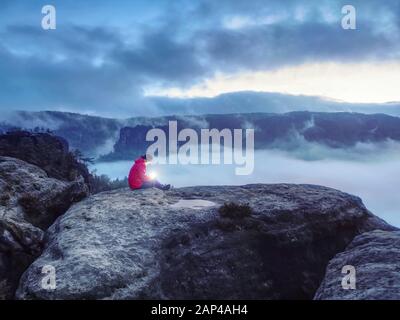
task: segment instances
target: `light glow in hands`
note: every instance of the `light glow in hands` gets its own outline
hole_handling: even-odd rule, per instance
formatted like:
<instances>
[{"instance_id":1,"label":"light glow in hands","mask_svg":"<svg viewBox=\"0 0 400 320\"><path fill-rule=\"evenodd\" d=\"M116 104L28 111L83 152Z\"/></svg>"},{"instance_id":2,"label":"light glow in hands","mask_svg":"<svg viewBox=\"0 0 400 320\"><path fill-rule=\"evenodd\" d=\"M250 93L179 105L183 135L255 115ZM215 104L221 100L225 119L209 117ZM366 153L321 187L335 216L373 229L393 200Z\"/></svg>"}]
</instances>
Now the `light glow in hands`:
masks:
<instances>
[{"instance_id":1,"label":"light glow in hands","mask_svg":"<svg viewBox=\"0 0 400 320\"><path fill-rule=\"evenodd\" d=\"M150 179L153 180L157 177L157 173L153 171L154 172L150 172L149 175Z\"/></svg>"}]
</instances>

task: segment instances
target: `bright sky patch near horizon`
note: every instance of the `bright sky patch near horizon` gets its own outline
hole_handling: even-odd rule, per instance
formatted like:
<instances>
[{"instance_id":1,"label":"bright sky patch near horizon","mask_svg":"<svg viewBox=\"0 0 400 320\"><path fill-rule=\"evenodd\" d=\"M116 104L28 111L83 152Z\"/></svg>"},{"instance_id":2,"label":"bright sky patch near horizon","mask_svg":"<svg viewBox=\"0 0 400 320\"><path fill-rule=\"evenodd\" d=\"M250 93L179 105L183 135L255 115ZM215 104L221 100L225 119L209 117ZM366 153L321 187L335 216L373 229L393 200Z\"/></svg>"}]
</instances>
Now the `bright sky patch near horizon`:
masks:
<instances>
[{"instance_id":1,"label":"bright sky patch near horizon","mask_svg":"<svg viewBox=\"0 0 400 320\"><path fill-rule=\"evenodd\" d=\"M303 95L318 96L330 99L353 103L382 103L400 101L400 92L394 84L400 82L400 61L390 63L354 63L348 64L326 63L314 63L282 68L277 70L239 73L231 75L225 74L219 74L212 78L206 80L201 84L186 89L178 88L158 88L151 87L144 91L147 96L165 96L177 98L214 97L221 94L239 91L255 91L276 92L295 95Z\"/></svg>"}]
</instances>

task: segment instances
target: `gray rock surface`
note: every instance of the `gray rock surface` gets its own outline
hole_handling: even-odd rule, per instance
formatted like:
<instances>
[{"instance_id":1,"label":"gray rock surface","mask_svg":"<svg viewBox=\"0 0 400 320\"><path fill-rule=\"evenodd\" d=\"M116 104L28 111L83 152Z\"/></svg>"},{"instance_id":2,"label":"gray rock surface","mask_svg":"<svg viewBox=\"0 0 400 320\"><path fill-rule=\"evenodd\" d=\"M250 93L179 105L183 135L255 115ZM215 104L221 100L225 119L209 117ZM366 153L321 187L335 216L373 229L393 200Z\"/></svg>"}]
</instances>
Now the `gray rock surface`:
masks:
<instances>
[{"instance_id":1,"label":"gray rock surface","mask_svg":"<svg viewBox=\"0 0 400 320\"><path fill-rule=\"evenodd\" d=\"M88 195L88 188L83 180L71 182L63 181L48 177L47 173L38 167L17 159L6 157L0 157L0 298L10 298L14 295L20 276L32 262L41 252L43 245L44 230L61 214L65 212L72 203L80 200Z\"/></svg>"},{"instance_id":2,"label":"gray rock surface","mask_svg":"<svg viewBox=\"0 0 400 320\"><path fill-rule=\"evenodd\" d=\"M320 300L326 299L365 300L384 300L391 299L400 300L400 231L383 231L377 230L364 233L356 237L350 244L345 251L338 254L330 261L323 281L314 298ZM342 268L347 265L355 266L355 289L343 289L342 284L342 280L345 275L341 273Z\"/></svg>"},{"instance_id":3,"label":"gray rock surface","mask_svg":"<svg viewBox=\"0 0 400 320\"><path fill-rule=\"evenodd\" d=\"M21 278L17 294L18 299L169 299L235 299L239 298L258 299L311 299L322 280L327 263L337 253L343 251L356 235L374 229L391 230L395 229L367 211L359 198L328 188L310 185L290 185L286 184L266 185L257 184L242 186L225 186L181 188L165 192L155 189L132 191L125 189L100 193L74 205L47 230L45 248L41 256L31 265ZM42 267L51 265L56 270L56 290L42 288ZM233 206L221 214L219 208L227 201L250 205L251 211L249 217Z\"/></svg>"}]
</instances>

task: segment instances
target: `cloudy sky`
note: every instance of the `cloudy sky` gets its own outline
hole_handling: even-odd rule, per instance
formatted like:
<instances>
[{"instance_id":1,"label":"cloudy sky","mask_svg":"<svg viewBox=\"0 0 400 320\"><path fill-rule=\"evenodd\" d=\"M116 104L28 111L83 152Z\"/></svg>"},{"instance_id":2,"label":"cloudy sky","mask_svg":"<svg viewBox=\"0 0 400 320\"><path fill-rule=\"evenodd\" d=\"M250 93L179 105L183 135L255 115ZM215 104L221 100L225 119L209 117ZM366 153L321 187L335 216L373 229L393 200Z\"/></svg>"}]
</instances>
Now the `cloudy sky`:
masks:
<instances>
[{"instance_id":1,"label":"cloudy sky","mask_svg":"<svg viewBox=\"0 0 400 320\"><path fill-rule=\"evenodd\" d=\"M400 1L396 0L246 0L206 0L202 1L186 0L122 0L116 1L94 0L0 0L0 110L59 110L115 116L143 114L154 107L150 95L179 98L212 97L222 93L241 91L261 91L300 95L312 95L349 102L380 103L400 100ZM57 11L57 30L42 30L42 7L47 4L53 4ZM349 3L356 8L357 30L344 30L341 25L342 7Z\"/></svg>"}]
</instances>

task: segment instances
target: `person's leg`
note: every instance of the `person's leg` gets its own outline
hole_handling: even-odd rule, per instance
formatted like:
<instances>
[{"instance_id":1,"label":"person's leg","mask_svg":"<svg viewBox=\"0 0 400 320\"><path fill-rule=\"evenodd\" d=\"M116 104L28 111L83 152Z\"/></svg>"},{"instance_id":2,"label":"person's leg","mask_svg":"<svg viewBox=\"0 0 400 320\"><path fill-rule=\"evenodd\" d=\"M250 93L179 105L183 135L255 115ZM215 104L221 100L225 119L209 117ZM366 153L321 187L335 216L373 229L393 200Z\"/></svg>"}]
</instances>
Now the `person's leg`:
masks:
<instances>
[{"instance_id":1,"label":"person's leg","mask_svg":"<svg viewBox=\"0 0 400 320\"><path fill-rule=\"evenodd\" d=\"M144 182L143 182L141 187L139 188L144 189L155 187L154 186L154 182L152 181L146 181Z\"/></svg>"},{"instance_id":2,"label":"person's leg","mask_svg":"<svg viewBox=\"0 0 400 320\"><path fill-rule=\"evenodd\" d=\"M154 180L150 180L152 181L146 181L142 183L141 189L151 188L154 187L162 190L166 190L170 189L170 185L164 185L159 182L160 181Z\"/></svg>"},{"instance_id":3,"label":"person's leg","mask_svg":"<svg viewBox=\"0 0 400 320\"><path fill-rule=\"evenodd\" d=\"M153 180L153 186L159 189L164 190L165 188L165 186L158 181L157 180Z\"/></svg>"}]
</instances>

